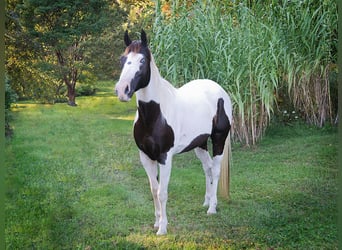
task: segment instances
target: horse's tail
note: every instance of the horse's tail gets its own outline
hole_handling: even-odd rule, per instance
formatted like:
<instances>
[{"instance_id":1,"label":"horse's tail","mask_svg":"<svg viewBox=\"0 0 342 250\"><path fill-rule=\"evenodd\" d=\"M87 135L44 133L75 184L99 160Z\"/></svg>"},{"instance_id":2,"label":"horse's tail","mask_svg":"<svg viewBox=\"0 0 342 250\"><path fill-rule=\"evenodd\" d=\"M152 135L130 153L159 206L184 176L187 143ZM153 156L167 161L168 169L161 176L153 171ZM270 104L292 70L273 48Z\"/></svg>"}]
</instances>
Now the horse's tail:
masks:
<instances>
[{"instance_id":1,"label":"horse's tail","mask_svg":"<svg viewBox=\"0 0 342 250\"><path fill-rule=\"evenodd\" d=\"M225 142L225 145L223 154L223 158L221 164L221 171L219 185L219 191L220 195L224 198L229 199L230 178L230 169L232 162L231 143L231 133L229 132Z\"/></svg>"}]
</instances>

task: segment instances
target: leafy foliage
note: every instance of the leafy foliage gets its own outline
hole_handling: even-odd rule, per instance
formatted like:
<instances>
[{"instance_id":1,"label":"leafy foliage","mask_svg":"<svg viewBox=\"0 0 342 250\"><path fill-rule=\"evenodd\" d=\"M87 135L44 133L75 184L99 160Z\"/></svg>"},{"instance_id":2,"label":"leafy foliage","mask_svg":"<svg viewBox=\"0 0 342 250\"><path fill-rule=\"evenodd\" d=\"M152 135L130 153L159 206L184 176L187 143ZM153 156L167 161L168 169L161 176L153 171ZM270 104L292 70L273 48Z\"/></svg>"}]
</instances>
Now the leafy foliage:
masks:
<instances>
[{"instance_id":1,"label":"leafy foliage","mask_svg":"<svg viewBox=\"0 0 342 250\"><path fill-rule=\"evenodd\" d=\"M53 102L54 97L61 83L56 76L55 69L50 66L52 60L51 56L40 53L40 45L35 42L29 35L21 24L21 20L18 13L14 9L20 4L16 1L8 1L6 17L6 33L5 37L6 51L6 60L5 64L7 73L11 79L11 87L18 95L19 99L34 99L43 102Z\"/></svg>"},{"instance_id":2,"label":"leafy foliage","mask_svg":"<svg viewBox=\"0 0 342 250\"><path fill-rule=\"evenodd\" d=\"M65 84L67 88L68 101L69 105L75 105L75 99L76 93L75 88L77 82L81 76L83 71L89 68L90 64L84 60L84 44L90 37L100 33L107 26L107 22L110 18L109 7L109 3L107 0L85 1L45 1L29 0L11 5L9 5L8 18L8 26L13 27L12 31L16 29L20 32L13 32L13 41L17 36L27 38L26 40L31 40L25 51L29 56L26 63L31 65L27 68L30 70L35 69L34 75L29 72L23 72L25 67L12 60L19 71L22 75L17 78L19 82L18 86L31 86L37 79L41 78L40 84L34 84L33 93L29 93L28 96L37 99L51 99L45 96L41 98L40 93L48 93L53 97L60 95L61 83ZM13 51L9 55L9 62L18 52L14 47ZM30 77L26 82L22 79L27 76ZM19 47L20 51L23 50L23 42ZM42 92L40 85L46 87ZM15 70L8 70L11 75ZM49 83L55 83L50 87Z\"/></svg>"},{"instance_id":3,"label":"leafy foliage","mask_svg":"<svg viewBox=\"0 0 342 250\"><path fill-rule=\"evenodd\" d=\"M152 23L153 11L153 3L148 0L138 2L129 0L113 1L102 0L82 1L31 1L9 0L6 9L6 69L13 80L11 84L21 99L34 99L41 102L50 103L64 101L70 84L70 90L76 92L76 82L83 82L86 77L105 79L111 79L118 76L120 67L118 58L124 48L122 40L123 30L128 29L136 31L143 27L148 30Z\"/></svg>"},{"instance_id":4,"label":"leafy foliage","mask_svg":"<svg viewBox=\"0 0 342 250\"><path fill-rule=\"evenodd\" d=\"M169 81L178 86L190 80L198 78L210 78L222 85L230 94L234 103L235 117L233 129L236 139L248 145L254 144L261 138L273 115L280 116L284 110L295 113L307 122L319 126L334 121L337 113L337 64L337 10L335 0L307 1L277 1L273 0L257 1L244 0L232 1L211 1L183 0L171 1L159 0L154 2L149 0L139 1L126 0L114 1L104 0L80 1L67 1L9 0L7 5L6 20L6 69L11 79L11 86L21 99L34 99L47 103L63 102L67 93L70 105L75 105L76 82L83 82L80 89L90 85L84 82L85 78L111 79L118 76L120 67L118 59L124 48L122 40L123 30L127 29L133 33L143 28L151 35L151 46L161 72ZM89 90L97 88L93 85Z\"/></svg>"}]
</instances>

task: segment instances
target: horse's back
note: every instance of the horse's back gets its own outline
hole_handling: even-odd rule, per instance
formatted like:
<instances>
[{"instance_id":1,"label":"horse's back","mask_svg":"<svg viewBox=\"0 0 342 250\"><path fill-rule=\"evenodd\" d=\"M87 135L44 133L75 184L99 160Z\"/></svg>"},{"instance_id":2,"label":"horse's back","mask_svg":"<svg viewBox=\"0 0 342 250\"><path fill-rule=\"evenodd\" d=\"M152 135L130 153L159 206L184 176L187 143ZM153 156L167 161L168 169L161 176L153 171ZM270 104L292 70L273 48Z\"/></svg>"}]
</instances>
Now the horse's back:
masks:
<instances>
[{"instance_id":1,"label":"horse's back","mask_svg":"<svg viewBox=\"0 0 342 250\"><path fill-rule=\"evenodd\" d=\"M230 97L227 93L219 84L214 81L207 79L198 79L189 82L178 89L180 95L184 100L184 98L190 102L195 102L198 108L213 106L216 110L218 99L222 98L224 101L224 107L230 121L232 118L232 106Z\"/></svg>"}]
</instances>

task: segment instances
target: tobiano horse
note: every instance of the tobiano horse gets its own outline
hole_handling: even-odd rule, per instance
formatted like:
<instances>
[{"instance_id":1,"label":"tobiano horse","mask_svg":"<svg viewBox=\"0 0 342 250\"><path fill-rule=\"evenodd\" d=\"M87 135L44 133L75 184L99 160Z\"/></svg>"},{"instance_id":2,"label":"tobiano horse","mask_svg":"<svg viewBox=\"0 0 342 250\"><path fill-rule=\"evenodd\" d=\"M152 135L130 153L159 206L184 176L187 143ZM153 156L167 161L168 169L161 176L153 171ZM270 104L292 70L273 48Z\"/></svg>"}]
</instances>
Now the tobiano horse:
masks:
<instances>
[{"instance_id":1,"label":"tobiano horse","mask_svg":"<svg viewBox=\"0 0 342 250\"><path fill-rule=\"evenodd\" d=\"M177 89L164 79L161 76L148 46L146 34L142 29L141 34L141 40L132 41L126 31L124 37L124 41L127 46L121 58L122 73L115 87L115 92L120 101L127 102L136 92L137 108L133 132L136 144L139 149L140 160L149 178L151 192L153 196L155 211L155 222L154 226L157 230L157 235L167 234L167 221L166 207L168 196L168 191L173 155L194 149L196 155L201 161L206 177L206 188L204 206L209 206L207 213L212 214L216 213L217 199L217 190L220 173L220 165L223 158L223 153L226 139L229 140L232 121L232 107L230 98L223 88L213 81L205 79L194 80ZM207 149L207 142L210 137L212 142L212 158Z\"/></svg>"}]
</instances>

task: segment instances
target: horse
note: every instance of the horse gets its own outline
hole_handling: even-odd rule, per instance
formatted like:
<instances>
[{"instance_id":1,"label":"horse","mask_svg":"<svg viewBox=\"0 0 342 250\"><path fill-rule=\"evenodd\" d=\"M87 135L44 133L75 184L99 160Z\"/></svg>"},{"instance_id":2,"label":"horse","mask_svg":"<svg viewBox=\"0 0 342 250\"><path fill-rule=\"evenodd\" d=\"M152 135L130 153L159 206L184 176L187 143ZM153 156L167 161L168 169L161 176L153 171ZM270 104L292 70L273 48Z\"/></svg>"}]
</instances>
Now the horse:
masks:
<instances>
[{"instance_id":1,"label":"horse","mask_svg":"<svg viewBox=\"0 0 342 250\"><path fill-rule=\"evenodd\" d=\"M166 80L160 74L148 45L146 33L142 29L139 40L131 41L127 30L124 34L124 41L126 48L120 59L121 65L121 74L114 91L120 101L125 102L130 101L134 93L136 94L137 109L133 127L134 138L139 151L140 160L148 176L155 209L155 219L154 228L158 229L157 235L163 235L167 233L167 221L166 207L168 196L168 191L173 155L193 150L201 162L206 178L206 190L203 206L209 206L206 214L215 214L217 203L217 188L220 175L220 166L226 141L230 141L230 130L232 123L232 104L229 96L222 87L212 80L204 79L193 80L179 88L175 88ZM210 137L212 142L212 158L208 151L207 142Z\"/></svg>"}]
</instances>

